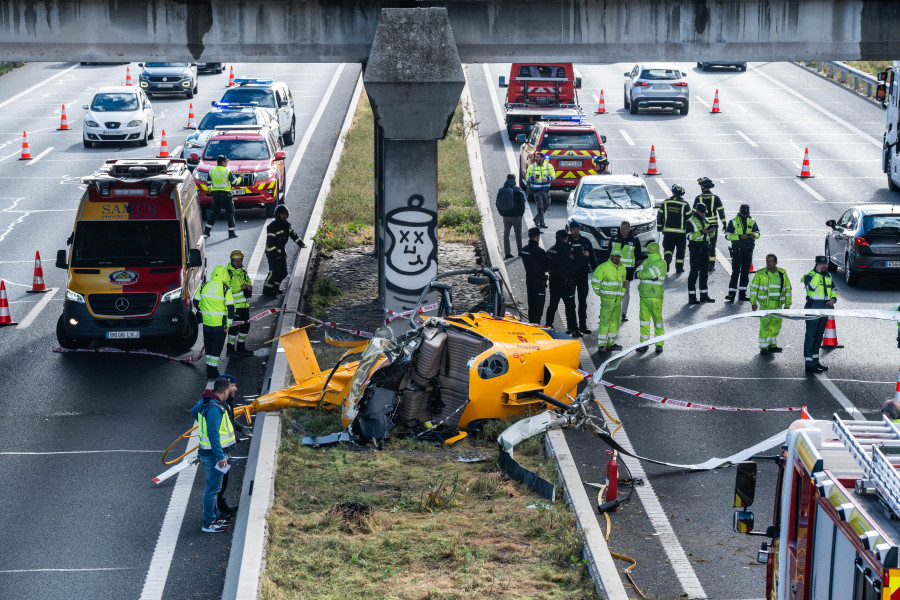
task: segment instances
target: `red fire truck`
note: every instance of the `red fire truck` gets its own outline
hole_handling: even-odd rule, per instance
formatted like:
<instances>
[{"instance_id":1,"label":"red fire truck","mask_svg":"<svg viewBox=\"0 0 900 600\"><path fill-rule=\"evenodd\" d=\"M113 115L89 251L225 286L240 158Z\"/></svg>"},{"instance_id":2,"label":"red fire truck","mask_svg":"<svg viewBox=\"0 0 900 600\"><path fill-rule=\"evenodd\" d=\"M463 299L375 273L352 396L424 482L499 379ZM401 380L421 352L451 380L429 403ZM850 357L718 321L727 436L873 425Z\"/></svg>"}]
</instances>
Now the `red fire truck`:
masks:
<instances>
[{"instance_id":1,"label":"red fire truck","mask_svg":"<svg viewBox=\"0 0 900 600\"><path fill-rule=\"evenodd\" d=\"M835 415L833 421L802 419L790 428L782 454L773 457L779 468L775 500L774 521L764 532L754 532L754 514L748 510L754 499L757 462L738 464L735 500L734 530L739 532L771 538L762 544L757 559L767 565L766 596L768 600L900 600L900 561L897 556L900 543L900 477L896 469L900 464L900 426L889 421L845 421Z\"/></svg>"},{"instance_id":2,"label":"red fire truck","mask_svg":"<svg viewBox=\"0 0 900 600\"><path fill-rule=\"evenodd\" d=\"M510 141L515 141L518 134L529 134L535 122L543 120L554 120L585 116L578 102L577 91L581 86L581 77L575 77L572 63L542 63L536 64L512 63L508 83L503 75L499 79L499 87L507 87L505 110L506 125Z\"/></svg>"}]
</instances>

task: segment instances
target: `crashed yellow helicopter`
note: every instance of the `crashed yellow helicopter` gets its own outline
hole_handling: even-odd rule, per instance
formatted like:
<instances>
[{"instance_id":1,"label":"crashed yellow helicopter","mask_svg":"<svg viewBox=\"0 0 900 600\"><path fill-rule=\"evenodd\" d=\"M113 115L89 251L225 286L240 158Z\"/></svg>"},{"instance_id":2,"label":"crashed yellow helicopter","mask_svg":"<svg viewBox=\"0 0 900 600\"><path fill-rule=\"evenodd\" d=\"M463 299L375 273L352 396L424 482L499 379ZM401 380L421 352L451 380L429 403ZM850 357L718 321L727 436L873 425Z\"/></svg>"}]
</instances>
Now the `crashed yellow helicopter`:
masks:
<instances>
[{"instance_id":1,"label":"crashed yellow helicopter","mask_svg":"<svg viewBox=\"0 0 900 600\"><path fill-rule=\"evenodd\" d=\"M315 445L341 441L361 443L382 441L396 425L403 425L451 445L488 420L515 417L542 412L553 406L566 409L573 400L582 377L579 367L580 342L552 329L525 323L506 315L500 277L490 268L447 271L438 275L423 292L409 321L411 329L394 339L386 327L364 347L360 360L342 365L344 358L360 350L348 351L333 369L321 371L304 328L294 330L280 338L296 384L260 397L234 411L248 420L255 412L295 408L309 408L326 411L341 409L343 432L321 438L307 438L303 441ZM438 280L455 275L468 275L469 283L488 286L489 294L485 311L453 315L452 286ZM437 316L417 317L419 308L431 291L439 294Z\"/></svg>"}]
</instances>

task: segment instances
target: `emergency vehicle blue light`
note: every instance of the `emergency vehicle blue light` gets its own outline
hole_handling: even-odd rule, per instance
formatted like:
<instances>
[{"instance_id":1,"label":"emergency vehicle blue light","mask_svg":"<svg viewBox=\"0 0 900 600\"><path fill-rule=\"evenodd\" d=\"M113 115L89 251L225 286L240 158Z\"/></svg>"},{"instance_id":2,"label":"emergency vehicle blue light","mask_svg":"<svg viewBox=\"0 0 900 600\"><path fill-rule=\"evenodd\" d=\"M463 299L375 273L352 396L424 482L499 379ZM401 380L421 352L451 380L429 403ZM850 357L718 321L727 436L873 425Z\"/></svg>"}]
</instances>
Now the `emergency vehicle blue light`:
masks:
<instances>
[{"instance_id":1,"label":"emergency vehicle blue light","mask_svg":"<svg viewBox=\"0 0 900 600\"><path fill-rule=\"evenodd\" d=\"M588 122L585 118L581 116L559 116L545 115L540 117L541 120L561 122L567 121L570 122L582 124Z\"/></svg>"},{"instance_id":2,"label":"emergency vehicle blue light","mask_svg":"<svg viewBox=\"0 0 900 600\"><path fill-rule=\"evenodd\" d=\"M270 85L274 83L273 79L253 78L236 78L234 81L236 85L253 84L266 85Z\"/></svg>"},{"instance_id":3,"label":"emergency vehicle blue light","mask_svg":"<svg viewBox=\"0 0 900 600\"><path fill-rule=\"evenodd\" d=\"M234 108L238 108L257 107L259 102L230 102L214 101L212 104L214 107L227 109Z\"/></svg>"}]
</instances>

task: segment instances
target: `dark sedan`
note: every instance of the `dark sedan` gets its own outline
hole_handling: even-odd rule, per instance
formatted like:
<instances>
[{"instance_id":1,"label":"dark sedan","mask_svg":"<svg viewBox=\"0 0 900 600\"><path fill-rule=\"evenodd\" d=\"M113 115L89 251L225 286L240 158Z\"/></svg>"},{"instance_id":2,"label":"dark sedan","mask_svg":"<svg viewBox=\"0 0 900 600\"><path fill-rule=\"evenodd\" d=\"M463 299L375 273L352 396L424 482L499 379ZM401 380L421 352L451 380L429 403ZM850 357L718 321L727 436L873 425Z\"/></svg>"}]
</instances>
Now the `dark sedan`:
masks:
<instances>
[{"instance_id":1,"label":"dark sedan","mask_svg":"<svg viewBox=\"0 0 900 600\"><path fill-rule=\"evenodd\" d=\"M828 260L828 270L834 271L843 266L846 282L851 286L858 285L861 277L865 275L883 275L900 277L900 211L884 205L863 205L849 208L837 221L829 220L825 224L832 229L827 235L825 243L825 254Z\"/></svg>"},{"instance_id":2,"label":"dark sedan","mask_svg":"<svg viewBox=\"0 0 900 600\"><path fill-rule=\"evenodd\" d=\"M197 67L198 73L222 73L224 69L224 64L220 62L198 62Z\"/></svg>"}]
</instances>

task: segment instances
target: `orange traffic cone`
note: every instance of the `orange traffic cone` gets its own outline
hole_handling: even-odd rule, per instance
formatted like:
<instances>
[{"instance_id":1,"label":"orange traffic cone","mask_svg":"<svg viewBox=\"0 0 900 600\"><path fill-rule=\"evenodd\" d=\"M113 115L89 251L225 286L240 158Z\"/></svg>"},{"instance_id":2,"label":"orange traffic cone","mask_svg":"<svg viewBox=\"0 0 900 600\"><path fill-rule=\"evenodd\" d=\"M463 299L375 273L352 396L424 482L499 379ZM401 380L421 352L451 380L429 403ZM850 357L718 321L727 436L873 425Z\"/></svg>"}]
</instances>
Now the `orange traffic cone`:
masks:
<instances>
[{"instance_id":1,"label":"orange traffic cone","mask_svg":"<svg viewBox=\"0 0 900 600\"><path fill-rule=\"evenodd\" d=\"M801 410L801 414L800 419L803 420L811 419L811 417L808 412L807 407L808 406L803 406Z\"/></svg>"},{"instance_id":2,"label":"orange traffic cone","mask_svg":"<svg viewBox=\"0 0 900 600\"><path fill-rule=\"evenodd\" d=\"M751 273L755 272L755 268L753 264L751 262L749 269L749 273Z\"/></svg>"},{"instance_id":3,"label":"orange traffic cone","mask_svg":"<svg viewBox=\"0 0 900 600\"><path fill-rule=\"evenodd\" d=\"M185 129L190 129L194 123L195 116L194 116L192 103L190 103L189 108L189 112L187 126L186 124Z\"/></svg>"},{"instance_id":4,"label":"orange traffic cone","mask_svg":"<svg viewBox=\"0 0 900 600\"><path fill-rule=\"evenodd\" d=\"M130 73L130 67L126 67L126 80L125 85L128 86L132 86L132 81Z\"/></svg>"},{"instance_id":5,"label":"orange traffic cone","mask_svg":"<svg viewBox=\"0 0 900 600\"><path fill-rule=\"evenodd\" d=\"M61 121L58 130L70 130L68 125L67 120L66 108L64 104L62 106Z\"/></svg>"},{"instance_id":6,"label":"orange traffic cone","mask_svg":"<svg viewBox=\"0 0 900 600\"><path fill-rule=\"evenodd\" d=\"M898 375L897 382L895 390L895 395L894 400L896 401L900 401L900 370L898 370Z\"/></svg>"},{"instance_id":7,"label":"orange traffic cone","mask_svg":"<svg viewBox=\"0 0 900 600\"><path fill-rule=\"evenodd\" d=\"M657 166L655 154L655 145L651 145L651 150L649 159L648 170L644 175L658 175L660 174L657 169Z\"/></svg>"},{"instance_id":8,"label":"orange traffic cone","mask_svg":"<svg viewBox=\"0 0 900 600\"><path fill-rule=\"evenodd\" d=\"M229 79L227 87L232 87L235 85L234 81L235 77L234 79L233 64L232 66L231 64L230 69Z\"/></svg>"},{"instance_id":9,"label":"orange traffic cone","mask_svg":"<svg viewBox=\"0 0 900 600\"><path fill-rule=\"evenodd\" d=\"M29 145L27 139L27 133L23 130L23 140L21 153L20 160L28 160L32 159L30 152Z\"/></svg>"},{"instance_id":10,"label":"orange traffic cone","mask_svg":"<svg viewBox=\"0 0 900 600\"><path fill-rule=\"evenodd\" d=\"M601 90L598 102L598 106L596 114L604 114L606 113L604 97L604 93L602 89Z\"/></svg>"},{"instance_id":11,"label":"orange traffic cone","mask_svg":"<svg viewBox=\"0 0 900 600\"><path fill-rule=\"evenodd\" d=\"M813 177L811 174L808 147L805 149L803 161L800 175L797 177L804 178L809 178Z\"/></svg>"},{"instance_id":12,"label":"orange traffic cone","mask_svg":"<svg viewBox=\"0 0 900 600\"><path fill-rule=\"evenodd\" d=\"M722 113L721 112L719 104L719 98L718 89L716 89L714 100L711 111L710 112L714 114L717 114Z\"/></svg>"},{"instance_id":13,"label":"orange traffic cone","mask_svg":"<svg viewBox=\"0 0 900 600\"><path fill-rule=\"evenodd\" d=\"M39 251L36 251L36 254L32 289L26 291L29 293L43 293L49 291L45 284L41 260Z\"/></svg>"},{"instance_id":14,"label":"orange traffic cone","mask_svg":"<svg viewBox=\"0 0 900 600\"><path fill-rule=\"evenodd\" d=\"M836 334L836 327L834 318L829 317L827 321L826 328L823 339L822 346L824 348L843 348L843 345L839 345Z\"/></svg>"},{"instance_id":15,"label":"orange traffic cone","mask_svg":"<svg viewBox=\"0 0 900 600\"><path fill-rule=\"evenodd\" d=\"M165 158L169 157L168 149L165 130L163 129L161 133L161 137L160 150L158 157L161 158Z\"/></svg>"},{"instance_id":16,"label":"orange traffic cone","mask_svg":"<svg viewBox=\"0 0 900 600\"><path fill-rule=\"evenodd\" d=\"M16 323L12 321L9 307L4 280L0 280L0 327L12 325L16 325Z\"/></svg>"}]
</instances>

